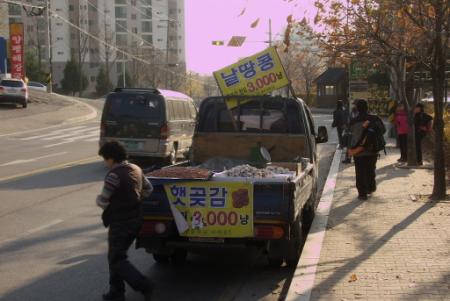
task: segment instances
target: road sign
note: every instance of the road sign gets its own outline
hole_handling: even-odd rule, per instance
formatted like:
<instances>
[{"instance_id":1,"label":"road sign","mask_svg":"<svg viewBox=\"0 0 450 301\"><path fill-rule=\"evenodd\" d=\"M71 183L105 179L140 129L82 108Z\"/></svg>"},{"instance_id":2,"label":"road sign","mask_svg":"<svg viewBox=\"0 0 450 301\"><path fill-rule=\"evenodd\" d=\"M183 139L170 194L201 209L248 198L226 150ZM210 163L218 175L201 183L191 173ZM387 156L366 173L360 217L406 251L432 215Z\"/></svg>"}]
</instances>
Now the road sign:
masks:
<instances>
[{"instance_id":1,"label":"road sign","mask_svg":"<svg viewBox=\"0 0 450 301\"><path fill-rule=\"evenodd\" d=\"M354 61L353 60L350 66L350 79L353 80L367 80L368 74L368 69L366 65L360 62Z\"/></svg>"}]
</instances>

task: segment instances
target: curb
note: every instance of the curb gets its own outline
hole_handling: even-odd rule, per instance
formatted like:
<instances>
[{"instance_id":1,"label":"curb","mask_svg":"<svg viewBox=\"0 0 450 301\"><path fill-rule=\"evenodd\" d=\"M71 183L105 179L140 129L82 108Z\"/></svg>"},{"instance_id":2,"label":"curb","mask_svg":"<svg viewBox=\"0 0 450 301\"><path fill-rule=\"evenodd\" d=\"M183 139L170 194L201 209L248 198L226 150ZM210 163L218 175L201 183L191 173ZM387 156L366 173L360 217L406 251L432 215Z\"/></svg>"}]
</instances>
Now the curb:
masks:
<instances>
[{"instance_id":1,"label":"curb","mask_svg":"<svg viewBox=\"0 0 450 301\"><path fill-rule=\"evenodd\" d=\"M25 130L25 129L21 131L8 133L0 133L0 137L6 137L15 135L28 133L55 128L65 125L74 124L86 121L91 120L97 117L98 113L97 109L90 105L86 103L76 99L63 95L57 94L57 95L74 104L72 106L78 105L83 106L89 110L90 112L81 116L75 117L70 118L62 121L57 124L46 126ZM63 109L70 109L71 105ZM46 112L41 114L47 114ZM22 117L25 118L27 117Z\"/></svg>"},{"instance_id":2,"label":"curb","mask_svg":"<svg viewBox=\"0 0 450 301\"><path fill-rule=\"evenodd\" d=\"M337 149L335 153L319 204L309 233L307 239L303 248L301 256L296 268L287 294L285 300L288 301L309 301L315 280L315 275L320 258L321 248L325 237L326 229L333 199L342 155L342 150Z\"/></svg>"},{"instance_id":3,"label":"curb","mask_svg":"<svg viewBox=\"0 0 450 301\"><path fill-rule=\"evenodd\" d=\"M97 110L92 106L86 103L76 99L63 95L57 94L60 96L71 102L73 102L76 104L81 105L89 109L90 111L91 112L82 116L70 118L62 123L63 124L68 124L77 123L90 120L96 118L98 114Z\"/></svg>"}]
</instances>

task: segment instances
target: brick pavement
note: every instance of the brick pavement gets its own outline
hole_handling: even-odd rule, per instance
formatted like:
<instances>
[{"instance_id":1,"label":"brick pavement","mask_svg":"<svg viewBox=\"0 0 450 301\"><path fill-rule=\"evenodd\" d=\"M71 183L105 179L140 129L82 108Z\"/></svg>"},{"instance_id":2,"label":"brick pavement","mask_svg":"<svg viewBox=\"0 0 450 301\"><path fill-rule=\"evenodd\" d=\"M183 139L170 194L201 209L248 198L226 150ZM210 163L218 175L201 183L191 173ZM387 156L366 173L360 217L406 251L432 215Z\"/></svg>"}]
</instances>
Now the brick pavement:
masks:
<instances>
[{"instance_id":1,"label":"brick pavement","mask_svg":"<svg viewBox=\"0 0 450 301\"><path fill-rule=\"evenodd\" d=\"M428 201L425 195L431 194L433 179L432 171L424 169L412 170L395 168L398 151L393 148L388 148L388 156L382 156L378 163L377 175L378 191L367 201L359 201L354 186L354 165L341 165L333 202L310 300L450 300L450 201L437 203ZM416 202L411 199L410 194L418 196Z\"/></svg>"}]
</instances>

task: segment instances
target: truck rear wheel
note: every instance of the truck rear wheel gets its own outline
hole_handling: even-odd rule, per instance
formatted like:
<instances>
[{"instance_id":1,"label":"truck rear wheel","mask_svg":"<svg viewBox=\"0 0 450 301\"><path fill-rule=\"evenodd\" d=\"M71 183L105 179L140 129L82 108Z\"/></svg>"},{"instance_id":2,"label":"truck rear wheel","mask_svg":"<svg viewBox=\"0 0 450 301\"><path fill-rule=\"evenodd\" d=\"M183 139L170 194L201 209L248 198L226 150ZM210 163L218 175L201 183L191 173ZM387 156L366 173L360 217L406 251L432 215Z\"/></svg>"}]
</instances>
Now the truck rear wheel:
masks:
<instances>
[{"instance_id":1,"label":"truck rear wheel","mask_svg":"<svg viewBox=\"0 0 450 301\"><path fill-rule=\"evenodd\" d=\"M295 222L291 225L291 229L290 238L287 245L287 251L286 262L288 266L296 266L300 257L304 241L304 237L302 229L302 223L298 217Z\"/></svg>"}]
</instances>

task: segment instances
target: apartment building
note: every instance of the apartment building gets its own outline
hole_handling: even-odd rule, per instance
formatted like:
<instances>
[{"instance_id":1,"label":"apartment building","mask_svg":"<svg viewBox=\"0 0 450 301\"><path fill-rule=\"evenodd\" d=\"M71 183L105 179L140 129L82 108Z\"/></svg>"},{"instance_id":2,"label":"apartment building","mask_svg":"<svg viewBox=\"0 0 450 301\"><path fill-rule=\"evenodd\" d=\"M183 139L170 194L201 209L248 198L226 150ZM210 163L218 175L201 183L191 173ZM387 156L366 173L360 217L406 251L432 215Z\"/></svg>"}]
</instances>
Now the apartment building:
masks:
<instances>
[{"instance_id":1,"label":"apartment building","mask_svg":"<svg viewBox=\"0 0 450 301\"><path fill-rule=\"evenodd\" d=\"M73 57L77 62L82 61L82 72L87 76L89 84L83 95L88 95L94 93L98 73L101 66L107 66L112 83L116 84L122 76L124 70L138 81L138 85L149 85L152 77L140 76L150 72L156 73L167 68L166 53L169 58L169 63L178 65L174 72L185 70L185 47L184 0L49 0L53 14L51 25L53 52L53 77L55 88L61 88L61 82L65 65ZM44 64L48 61L48 48L47 25L45 13L41 16L32 16L19 5L8 4L9 22L20 22L25 24L25 42L26 48L37 52ZM47 0L28 0L25 2L38 6L46 6ZM153 74L153 80L159 76ZM151 65L143 63L148 61Z\"/></svg>"}]
</instances>

